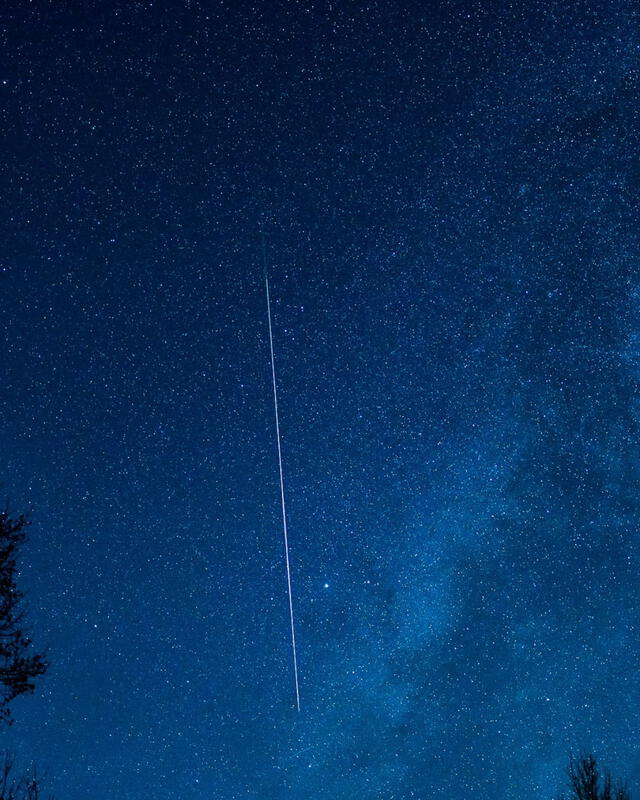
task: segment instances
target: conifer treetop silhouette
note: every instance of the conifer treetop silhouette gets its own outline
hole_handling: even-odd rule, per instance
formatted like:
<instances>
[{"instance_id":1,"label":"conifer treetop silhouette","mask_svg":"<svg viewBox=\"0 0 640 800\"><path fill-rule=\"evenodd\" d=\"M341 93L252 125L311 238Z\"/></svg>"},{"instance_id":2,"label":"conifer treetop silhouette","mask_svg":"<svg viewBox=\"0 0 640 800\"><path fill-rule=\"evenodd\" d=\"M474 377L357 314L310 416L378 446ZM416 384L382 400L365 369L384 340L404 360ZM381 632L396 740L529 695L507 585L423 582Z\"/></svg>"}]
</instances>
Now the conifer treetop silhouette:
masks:
<instances>
[{"instance_id":1,"label":"conifer treetop silhouette","mask_svg":"<svg viewBox=\"0 0 640 800\"><path fill-rule=\"evenodd\" d=\"M32 693L35 687L35 679L46 671L47 663L44 655L33 651L31 640L25 629L25 619L24 596L16 584L16 555L26 536L26 529L29 523L24 515L13 517L6 511L0 513L0 722L11 724L13 720L10 709L10 703L20 695Z\"/></svg>"}]
</instances>

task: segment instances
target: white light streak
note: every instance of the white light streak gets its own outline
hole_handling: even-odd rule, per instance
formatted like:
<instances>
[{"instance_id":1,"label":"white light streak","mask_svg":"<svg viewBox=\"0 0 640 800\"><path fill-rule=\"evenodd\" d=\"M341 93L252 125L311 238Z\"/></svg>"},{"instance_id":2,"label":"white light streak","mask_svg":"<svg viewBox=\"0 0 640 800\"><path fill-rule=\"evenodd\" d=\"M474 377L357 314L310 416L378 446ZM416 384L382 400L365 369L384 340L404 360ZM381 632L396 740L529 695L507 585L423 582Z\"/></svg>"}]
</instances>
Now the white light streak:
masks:
<instances>
[{"instance_id":1,"label":"white light streak","mask_svg":"<svg viewBox=\"0 0 640 800\"><path fill-rule=\"evenodd\" d=\"M265 279L267 306L272 378L278 460L282 516L287 580L289 609L295 685L296 702L297 710L300 711L300 700L298 670L294 620L288 536L282 458L276 380L270 298L268 278L266 272L266 258L265 260Z\"/></svg>"}]
</instances>

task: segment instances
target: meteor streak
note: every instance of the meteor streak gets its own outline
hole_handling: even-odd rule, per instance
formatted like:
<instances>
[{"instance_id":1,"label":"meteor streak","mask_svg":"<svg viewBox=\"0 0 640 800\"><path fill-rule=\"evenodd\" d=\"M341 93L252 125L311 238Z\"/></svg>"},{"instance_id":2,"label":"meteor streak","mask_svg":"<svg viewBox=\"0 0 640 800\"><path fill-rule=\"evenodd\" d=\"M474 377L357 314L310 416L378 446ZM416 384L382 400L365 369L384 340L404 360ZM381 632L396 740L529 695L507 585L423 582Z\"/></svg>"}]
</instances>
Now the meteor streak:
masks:
<instances>
[{"instance_id":1,"label":"meteor streak","mask_svg":"<svg viewBox=\"0 0 640 800\"><path fill-rule=\"evenodd\" d=\"M271 365L277 446L282 517L288 592L288 598L291 634L296 700L297 711L300 711L300 700L298 670L292 592L286 510L281 445L277 394L272 325L269 286L266 268L266 258L263 238L262 243L268 318Z\"/></svg>"}]
</instances>

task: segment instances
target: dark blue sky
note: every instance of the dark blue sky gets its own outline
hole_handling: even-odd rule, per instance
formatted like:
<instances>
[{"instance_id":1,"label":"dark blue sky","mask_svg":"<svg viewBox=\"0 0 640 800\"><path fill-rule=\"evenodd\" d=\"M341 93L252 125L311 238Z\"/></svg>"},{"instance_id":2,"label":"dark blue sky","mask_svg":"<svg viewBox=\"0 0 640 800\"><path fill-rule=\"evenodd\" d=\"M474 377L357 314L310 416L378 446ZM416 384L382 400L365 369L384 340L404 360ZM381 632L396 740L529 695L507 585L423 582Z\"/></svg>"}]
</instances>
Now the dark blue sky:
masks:
<instances>
[{"instance_id":1,"label":"dark blue sky","mask_svg":"<svg viewBox=\"0 0 640 800\"><path fill-rule=\"evenodd\" d=\"M569 751L591 750L639 791L640 677L639 414L640 278L638 267L640 20L636 2L304 2L50 2L12 3L2 22L3 179L2 236L2 485L13 509L33 516L20 579L29 595L34 640L48 648L51 668L33 696L14 703L15 726L2 735L23 762L37 760L57 798L252 800L552 799L562 785ZM269 266L303 710L295 712L259 226L263 225Z\"/></svg>"}]
</instances>

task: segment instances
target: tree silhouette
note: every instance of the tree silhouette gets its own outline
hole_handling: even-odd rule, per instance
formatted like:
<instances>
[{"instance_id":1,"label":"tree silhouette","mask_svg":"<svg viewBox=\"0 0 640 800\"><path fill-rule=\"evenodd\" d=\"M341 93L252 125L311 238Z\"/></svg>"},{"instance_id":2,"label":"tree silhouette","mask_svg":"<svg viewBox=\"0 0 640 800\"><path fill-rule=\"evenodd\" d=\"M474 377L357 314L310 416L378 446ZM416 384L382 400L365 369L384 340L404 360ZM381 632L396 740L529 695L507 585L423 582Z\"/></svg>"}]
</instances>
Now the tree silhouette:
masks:
<instances>
[{"instance_id":1,"label":"tree silhouette","mask_svg":"<svg viewBox=\"0 0 640 800\"><path fill-rule=\"evenodd\" d=\"M9 705L19 695L33 692L35 686L34 679L46 672L47 664L43 654L32 652L32 643L24 628L25 612L23 602L23 593L19 591L16 585L16 554L26 535L25 530L29 523L24 514L12 519L6 511L0 513L0 721L12 724L12 718Z\"/></svg>"},{"instance_id":2,"label":"tree silhouette","mask_svg":"<svg viewBox=\"0 0 640 800\"><path fill-rule=\"evenodd\" d=\"M628 790L619 783L614 786L610 773L606 771L601 778L595 757L589 754L578 758L571 758L568 770L568 775L571 792L568 800L631 800L631 796ZM560 795L559 800L566 800L565 795Z\"/></svg>"},{"instance_id":3,"label":"tree silhouette","mask_svg":"<svg viewBox=\"0 0 640 800\"><path fill-rule=\"evenodd\" d=\"M14 761L13 756L7 751L4 756L4 761L0 769L0 800L42 800L43 796L39 778L35 772L30 776L23 776L16 778L13 771Z\"/></svg>"}]
</instances>

